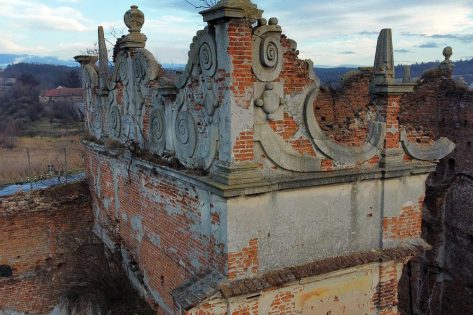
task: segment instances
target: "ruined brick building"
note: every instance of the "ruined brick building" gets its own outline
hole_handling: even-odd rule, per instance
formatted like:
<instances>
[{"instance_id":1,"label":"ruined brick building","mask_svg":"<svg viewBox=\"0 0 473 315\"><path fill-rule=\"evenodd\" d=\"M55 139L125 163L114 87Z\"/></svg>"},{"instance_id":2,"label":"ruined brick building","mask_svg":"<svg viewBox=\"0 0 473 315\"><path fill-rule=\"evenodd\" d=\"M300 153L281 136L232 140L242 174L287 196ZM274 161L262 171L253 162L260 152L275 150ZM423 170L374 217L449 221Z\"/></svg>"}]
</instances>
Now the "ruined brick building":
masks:
<instances>
[{"instance_id":1,"label":"ruined brick building","mask_svg":"<svg viewBox=\"0 0 473 315\"><path fill-rule=\"evenodd\" d=\"M398 283L404 270L400 296L401 309L409 313L414 307L426 314L423 295L431 296L436 285L442 288L435 298L440 312L442 303L452 297L448 279L428 273L439 260L446 275L448 263L443 248L452 235L444 226L432 237L425 228L446 218L438 202L437 212L429 213L424 205L426 181L439 176L456 184L466 176L450 176L454 162L441 163L434 176L438 161L452 152L455 146L441 125L457 117L444 108L454 99L460 111L472 99L452 81L451 51L446 48L444 63L416 83L409 82L407 72L402 83L395 79L391 29L380 31L373 68L365 68L344 78L343 86L338 90L321 87L311 61L298 59L297 43L284 35L276 18L264 19L261 10L248 0L222 0L216 6L201 12L207 26L192 39L187 67L175 82L166 78L161 67L145 46L147 39L141 31L145 15L134 5L124 16L130 33L118 40L114 50L113 70L109 70L103 30L99 27L99 57L85 56L75 57L81 65L86 98L86 169L92 204L93 232L105 245L109 256L118 257L130 283L157 314L398 314ZM0 306L35 314L45 314L3 301L0 295ZM424 238L434 245L434 254L422 254L429 246L422 238L421 224L424 211ZM414 263L406 263L419 254Z\"/></svg>"}]
</instances>

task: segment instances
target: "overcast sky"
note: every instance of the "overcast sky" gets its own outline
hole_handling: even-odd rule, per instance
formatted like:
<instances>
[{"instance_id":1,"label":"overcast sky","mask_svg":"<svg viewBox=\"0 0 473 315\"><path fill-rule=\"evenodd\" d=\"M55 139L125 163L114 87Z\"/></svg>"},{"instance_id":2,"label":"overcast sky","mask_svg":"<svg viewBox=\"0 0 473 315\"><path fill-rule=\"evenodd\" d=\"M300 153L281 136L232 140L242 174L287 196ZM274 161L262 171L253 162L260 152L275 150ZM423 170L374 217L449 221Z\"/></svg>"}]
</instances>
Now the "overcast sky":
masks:
<instances>
[{"instance_id":1,"label":"overcast sky","mask_svg":"<svg viewBox=\"0 0 473 315\"><path fill-rule=\"evenodd\" d=\"M302 58L312 59L316 65L372 65L377 35L381 28L392 28L395 52L395 63L410 63L443 59L441 53L444 46L449 45L453 47L454 54L452 60L473 58L473 0L324 0L253 0L264 11L264 18L277 17L285 35L297 41ZM66 60L95 44L98 25L103 25L107 33L113 25L120 30L124 28L123 15L131 4L136 4L145 13L146 21L142 31L148 36L147 47L161 63L186 63L189 44L196 31L204 27L201 16L183 0L137 0L131 1L113 0L0 0L0 28L2 32L0 43L0 53L30 54L44 56L55 56Z\"/></svg>"}]
</instances>

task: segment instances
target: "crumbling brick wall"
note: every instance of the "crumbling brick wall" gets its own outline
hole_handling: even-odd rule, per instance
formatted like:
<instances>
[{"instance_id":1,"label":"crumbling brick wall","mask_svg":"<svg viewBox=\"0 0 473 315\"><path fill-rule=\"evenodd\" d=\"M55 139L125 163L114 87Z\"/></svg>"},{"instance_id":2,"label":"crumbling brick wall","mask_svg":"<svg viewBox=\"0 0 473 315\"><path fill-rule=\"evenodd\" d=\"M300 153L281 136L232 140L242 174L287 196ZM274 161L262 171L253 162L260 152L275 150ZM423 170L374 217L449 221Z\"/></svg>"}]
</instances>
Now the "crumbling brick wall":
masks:
<instances>
[{"instance_id":1,"label":"crumbling brick wall","mask_svg":"<svg viewBox=\"0 0 473 315\"><path fill-rule=\"evenodd\" d=\"M444 73L434 70L425 74L413 94L405 96L401 102L400 120L407 130L409 137L416 137L419 143L430 143L432 138L447 137L456 143L456 148L451 154L440 161L435 172L431 174L427 182L425 205L423 209L422 236L434 248L423 256L416 259L406 266L400 283L400 309L406 314L458 314L470 312L472 300L471 287L473 283L470 267L473 263L471 241L473 235L471 226L473 185L470 176L473 172L471 139L473 139L473 92L468 90L466 86L457 83Z\"/></svg>"},{"instance_id":2,"label":"crumbling brick wall","mask_svg":"<svg viewBox=\"0 0 473 315\"><path fill-rule=\"evenodd\" d=\"M220 220L221 210L218 198L188 183L145 167L146 161L141 166L120 157L113 158L96 152L88 148L87 153L86 166L96 218L94 232L104 240L110 250L126 257L125 268L136 289L145 297L150 305L163 312L156 302L168 306L167 313L171 312L174 303L170 293L174 289L193 276L210 268L224 272L226 256L220 236Z\"/></svg>"},{"instance_id":3,"label":"crumbling brick wall","mask_svg":"<svg viewBox=\"0 0 473 315\"><path fill-rule=\"evenodd\" d=\"M60 304L72 307L81 301L103 310L110 306L110 299L114 298L126 314L130 308L140 314L147 314L147 306L138 300L117 268L110 269L102 242L92 234L93 218L88 187L84 182L80 182L36 192L18 194L0 199L0 239L0 311L7 310L27 313L33 315L48 314L56 306ZM127 295L128 303L122 303L124 291Z\"/></svg>"}]
</instances>

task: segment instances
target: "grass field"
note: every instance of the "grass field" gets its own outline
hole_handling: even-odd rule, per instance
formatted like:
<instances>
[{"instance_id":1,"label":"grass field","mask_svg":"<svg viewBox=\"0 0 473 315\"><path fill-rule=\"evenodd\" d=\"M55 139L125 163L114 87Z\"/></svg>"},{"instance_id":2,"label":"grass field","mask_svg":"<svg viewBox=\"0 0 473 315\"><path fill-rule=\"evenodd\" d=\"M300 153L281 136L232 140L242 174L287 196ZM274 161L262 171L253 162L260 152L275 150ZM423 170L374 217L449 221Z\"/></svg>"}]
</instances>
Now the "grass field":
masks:
<instances>
[{"instance_id":1,"label":"grass field","mask_svg":"<svg viewBox=\"0 0 473 315\"><path fill-rule=\"evenodd\" d=\"M79 135L74 136L52 137L43 136L31 137L19 137L16 141L16 146L12 149L0 148L0 185L11 183L27 181L29 176L29 168L31 171L31 177L34 179L41 179L50 176L54 176L65 171L65 158L66 156L68 173L76 172L82 170L84 166L82 145L81 145ZM30 168L28 162L28 150L30 157ZM53 166L48 168L48 165Z\"/></svg>"}]
</instances>

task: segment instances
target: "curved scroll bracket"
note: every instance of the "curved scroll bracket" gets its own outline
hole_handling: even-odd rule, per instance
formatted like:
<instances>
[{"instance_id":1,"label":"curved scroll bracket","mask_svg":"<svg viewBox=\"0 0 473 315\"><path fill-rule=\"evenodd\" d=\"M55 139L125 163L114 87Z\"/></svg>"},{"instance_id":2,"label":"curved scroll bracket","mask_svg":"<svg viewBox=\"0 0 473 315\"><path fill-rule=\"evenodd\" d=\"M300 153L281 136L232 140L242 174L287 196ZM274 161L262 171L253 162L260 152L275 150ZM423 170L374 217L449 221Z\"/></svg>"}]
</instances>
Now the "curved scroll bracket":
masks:
<instances>
[{"instance_id":1,"label":"curved scroll bracket","mask_svg":"<svg viewBox=\"0 0 473 315\"><path fill-rule=\"evenodd\" d=\"M401 130L401 141L403 145L404 150L407 154L413 158L418 160L429 161L439 160L450 154L455 148L455 144L446 137L442 137L430 145L420 145L409 141L405 130Z\"/></svg>"},{"instance_id":2,"label":"curved scroll bracket","mask_svg":"<svg viewBox=\"0 0 473 315\"><path fill-rule=\"evenodd\" d=\"M313 88L307 95L305 105L305 116L307 129L313 141L319 150L332 159L339 162L353 164L363 162L370 159L381 152L386 132L385 122L374 121L370 123L367 139L363 145L356 147L351 147L339 144L327 137L325 133L324 133L316 119L313 107L313 103L317 93L317 89Z\"/></svg>"},{"instance_id":3,"label":"curved scroll bracket","mask_svg":"<svg viewBox=\"0 0 473 315\"><path fill-rule=\"evenodd\" d=\"M259 142L267 156L277 165L284 169L299 172L314 172L321 171L321 160L318 158L307 156L302 156L291 147L286 141L276 134L273 131L267 124L255 124L255 141Z\"/></svg>"}]
</instances>

